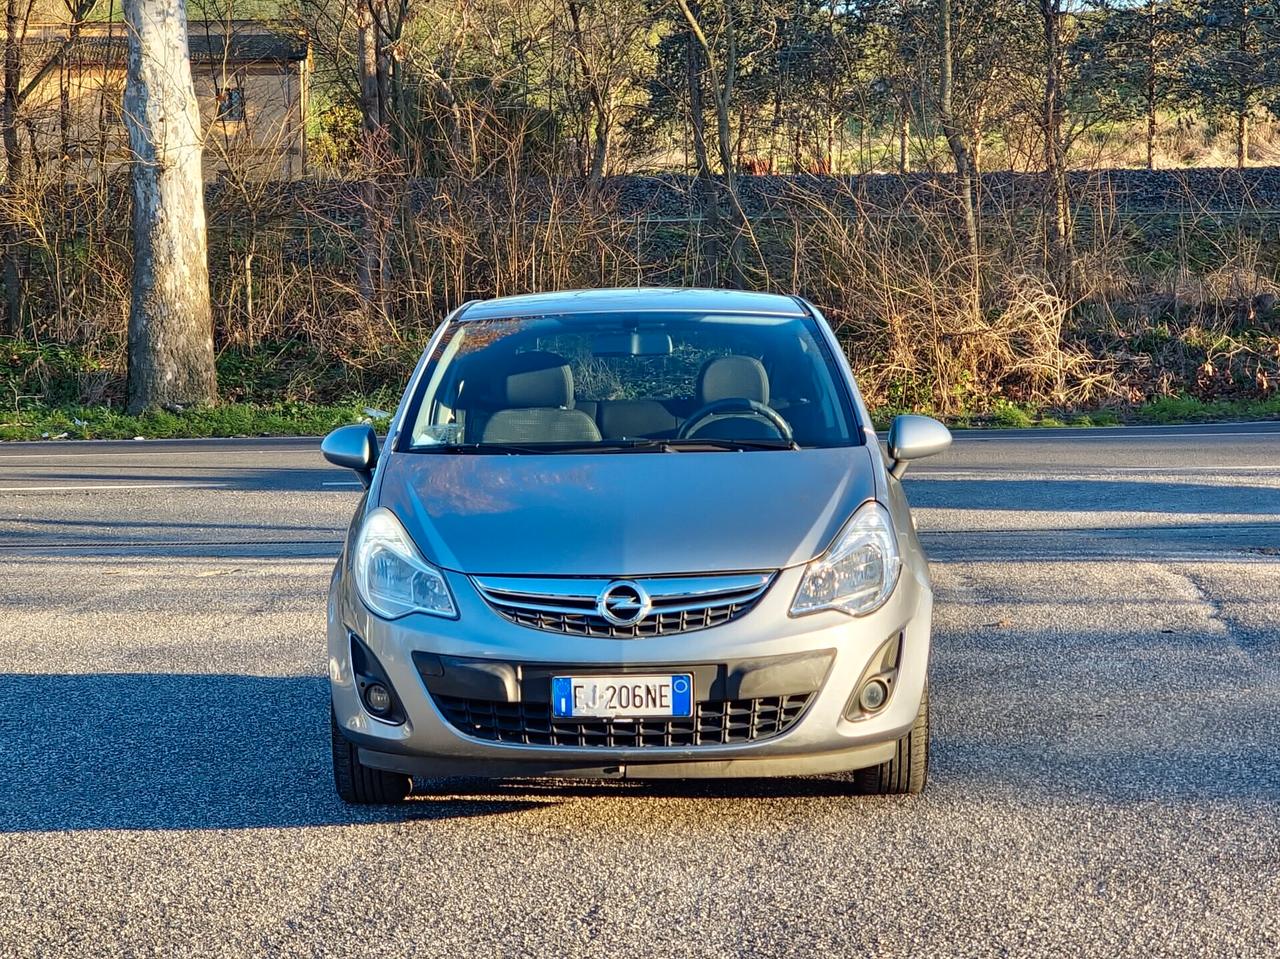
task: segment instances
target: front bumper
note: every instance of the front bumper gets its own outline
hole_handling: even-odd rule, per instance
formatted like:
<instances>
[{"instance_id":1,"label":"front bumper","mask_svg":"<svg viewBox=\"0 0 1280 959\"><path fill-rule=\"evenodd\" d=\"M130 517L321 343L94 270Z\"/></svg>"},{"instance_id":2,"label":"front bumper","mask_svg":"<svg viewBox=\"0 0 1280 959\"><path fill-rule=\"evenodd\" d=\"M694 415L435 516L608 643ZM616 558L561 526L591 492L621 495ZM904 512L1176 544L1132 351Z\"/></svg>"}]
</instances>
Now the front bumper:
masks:
<instances>
[{"instance_id":1,"label":"front bumper","mask_svg":"<svg viewBox=\"0 0 1280 959\"><path fill-rule=\"evenodd\" d=\"M644 778L744 777L830 773L876 765L893 757L896 742L910 730L922 698L928 668L932 595L926 569L905 567L891 599L874 614L857 619L832 611L792 619L787 612L803 570L783 569L757 606L739 620L704 630L643 639L593 639L546 632L508 622L487 606L464 575L447 573L460 615L456 621L415 614L390 623L365 610L340 562L331 585L328 622L329 669L334 710L341 734L360 747L360 760L369 766L420 776L469 775L507 777L543 775ZM807 694L801 715L779 732L746 741L696 743L675 736L675 745L554 745L490 741L466 734L440 707L441 697L473 697L533 709L548 696L549 675L579 672L693 672L699 701L774 701L778 697ZM360 701L349 652L353 632L377 658L404 707L405 722L394 726L372 717ZM889 704L872 716L850 721L844 714L852 693L888 640L902 639Z\"/></svg>"}]
</instances>

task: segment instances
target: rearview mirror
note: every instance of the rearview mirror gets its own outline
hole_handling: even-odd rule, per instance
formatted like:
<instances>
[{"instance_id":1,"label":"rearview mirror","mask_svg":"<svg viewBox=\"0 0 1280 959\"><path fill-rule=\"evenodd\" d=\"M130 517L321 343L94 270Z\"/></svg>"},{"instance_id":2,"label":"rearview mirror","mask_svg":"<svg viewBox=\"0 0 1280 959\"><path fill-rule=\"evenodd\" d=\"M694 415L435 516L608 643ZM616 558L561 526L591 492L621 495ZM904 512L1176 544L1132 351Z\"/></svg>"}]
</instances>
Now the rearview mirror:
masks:
<instances>
[{"instance_id":1,"label":"rearview mirror","mask_svg":"<svg viewBox=\"0 0 1280 959\"><path fill-rule=\"evenodd\" d=\"M378 457L378 444L374 430L366 423L340 427L328 434L322 441L321 450L325 458L335 465L352 470L357 474L365 488L369 487Z\"/></svg>"},{"instance_id":2,"label":"rearview mirror","mask_svg":"<svg viewBox=\"0 0 1280 959\"><path fill-rule=\"evenodd\" d=\"M635 331L622 333L603 333L596 336L593 342L593 355L598 357L613 356L665 356L673 353L673 341L669 334L653 331Z\"/></svg>"},{"instance_id":3,"label":"rearview mirror","mask_svg":"<svg viewBox=\"0 0 1280 959\"><path fill-rule=\"evenodd\" d=\"M948 448L952 441L951 433L943 424L932 418L918 415L902 415L895 417L888 435L888 451L892 464L889 472L898 479L905 473L909 461L934 455Z\"/></svg>"}]
</instances>

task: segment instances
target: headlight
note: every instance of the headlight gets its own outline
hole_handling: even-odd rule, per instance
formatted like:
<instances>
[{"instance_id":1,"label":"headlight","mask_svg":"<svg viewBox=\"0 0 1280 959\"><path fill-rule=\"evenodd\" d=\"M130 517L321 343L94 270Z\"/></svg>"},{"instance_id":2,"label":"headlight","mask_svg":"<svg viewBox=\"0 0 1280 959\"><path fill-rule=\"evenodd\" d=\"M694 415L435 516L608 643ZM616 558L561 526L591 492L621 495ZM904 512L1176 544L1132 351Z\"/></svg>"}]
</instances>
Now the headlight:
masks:
<instances>
[{"instance_id":1,"label":"headlight","mask_svg":"<svg viewBox=\"0 0 1280 959\"><path fill-rule=\"evenodd\" d=\"M365 604L380 616L393 620L414 611L453 618L458 615L442 573L423 559L395 515L385 508L377 508L366 518L356 540L353 559L353 570L358 593Z\"/></svg>"},{"instance_id":2,"label":"headlight","mask_svg":"<svg viewBox=\"0 0 1280 959\"><path fill-rule=\"evenodd\" d=\"M891 520L887 510L878 503L869 502L859 509L823 555L809 564L805 571L791 608L791 615L796 616L833 608L857 617L867 614L882 606L894 589L901 564Z\"/></svg>"}]
</instances>

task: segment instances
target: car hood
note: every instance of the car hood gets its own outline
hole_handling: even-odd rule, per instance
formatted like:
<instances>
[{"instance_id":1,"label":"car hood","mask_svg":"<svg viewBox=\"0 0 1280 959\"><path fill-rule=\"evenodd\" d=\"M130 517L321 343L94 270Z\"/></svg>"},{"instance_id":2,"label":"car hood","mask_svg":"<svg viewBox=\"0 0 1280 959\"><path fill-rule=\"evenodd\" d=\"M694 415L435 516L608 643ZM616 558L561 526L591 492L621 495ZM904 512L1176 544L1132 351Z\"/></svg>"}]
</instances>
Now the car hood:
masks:
<instances>
[{"instance_id":1,"label":"car hood","mask_svg":"<svg viewBox=\"0 0 1280 959\"><path fill-rule=\"evenodd\" d=\"M471 574L621 576L776 569L808 561L822 552L857 506L876 495L871 447L791 451L490 455L392 452L384 466L378 502L396 513L427 559L443 567Z\"/></svg>"}]
</instances>

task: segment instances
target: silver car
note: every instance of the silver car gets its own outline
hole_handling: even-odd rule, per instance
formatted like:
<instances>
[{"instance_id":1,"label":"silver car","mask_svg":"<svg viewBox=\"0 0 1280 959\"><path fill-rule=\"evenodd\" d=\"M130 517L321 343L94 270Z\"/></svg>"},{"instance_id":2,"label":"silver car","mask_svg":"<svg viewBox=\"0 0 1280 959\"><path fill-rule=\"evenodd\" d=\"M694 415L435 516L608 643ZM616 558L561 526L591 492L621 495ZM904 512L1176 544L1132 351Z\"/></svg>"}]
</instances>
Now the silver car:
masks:
<instances>
[{"instance_id":1,"label":"silver car","mask_svg":"<svg viewBox=\"0 0 1280 959\"><path fill-rule=\"evenodd\" d=\"M358 475L366 487L332 578L327 609L333 764L337 791L349 803L394 802L409 794L412 779L449 776L736 777L842 774L858 792L919 793L926 783L929 735L928 675L932 598L928 569L899 480L909 460L943 451L951 434L925 417L898 417L885 456L832 330L812 305L797 297L716 290L618 289L519 296L466 304L440 325L419 362L381 448L369 426L344 426L323 440L324 456Z\"/></svg>"}]
</instances>

